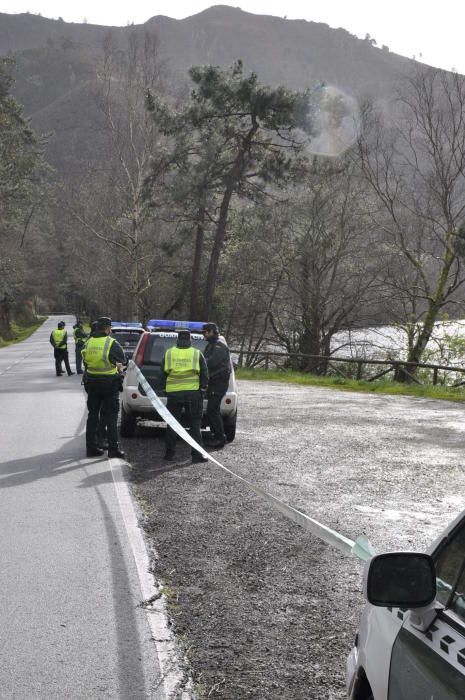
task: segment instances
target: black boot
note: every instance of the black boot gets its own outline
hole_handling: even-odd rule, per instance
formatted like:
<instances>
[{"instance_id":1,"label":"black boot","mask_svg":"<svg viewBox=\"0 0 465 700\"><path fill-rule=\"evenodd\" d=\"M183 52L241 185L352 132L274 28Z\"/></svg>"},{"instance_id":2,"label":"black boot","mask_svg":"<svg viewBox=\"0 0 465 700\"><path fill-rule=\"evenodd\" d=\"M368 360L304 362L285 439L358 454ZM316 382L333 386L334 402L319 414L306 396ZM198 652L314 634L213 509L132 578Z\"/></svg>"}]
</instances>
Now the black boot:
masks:
<instances>
[{"instance_id":1,"label":"black boot","mask_svg":"<svg viewBox=\"0 0 465 700\"><path fill-rule=\"evenodd\" d=\"M89 446L91 447L87 447L87 457L92 457L103 456L104 452L103 450L98 448L94 446Z\"/></svg>"},{"instance_id":2,"label":"black boot","mask_svg":"<svg viewBox=\"0 0 465 700\"><path fill-rule=\"evenodd\" d=\"M210 442L208 442L208 448L211 449L221 449L225 446L226 442L225 440L217 439Z\"/></svg>"},{"instance_id":3,"label":"black boot","mask_svg":"<svg viewBox=\"0 0 465 700\"><path fill-rule=\"evenodd\" d=\"M108 457L111 458L117 458L124 459L125 455L124 451L123 451L118 448L114 449L109 449L108 452Z\"/></svg>"},{"instance_id":4,"label":"black boot","mask_svg":"<svg viewBox=\"0 0 465 700\"><path fill-rule=\"evenodd\" d=\"M199 453L196 453L192 455L192 463L204 463L209 461L208 458Z\"/></svg>"}]
</instances>

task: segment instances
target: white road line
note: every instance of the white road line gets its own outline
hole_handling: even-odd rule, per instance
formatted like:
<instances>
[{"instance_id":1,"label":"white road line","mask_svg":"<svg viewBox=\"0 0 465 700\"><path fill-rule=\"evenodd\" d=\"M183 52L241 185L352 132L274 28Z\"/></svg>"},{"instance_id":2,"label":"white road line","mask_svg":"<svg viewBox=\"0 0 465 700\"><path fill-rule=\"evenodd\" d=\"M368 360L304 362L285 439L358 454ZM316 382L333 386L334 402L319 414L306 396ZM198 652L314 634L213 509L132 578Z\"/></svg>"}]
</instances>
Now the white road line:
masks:
<instances>
[{"instance_id":1,"label":"white road line","mask_svg":"<svg viewBox=\"0 0 465 700\"><path fill-rule=\"evenodd\" d=\"M167 700L179 697L183 700L192 700L192 685L190 678L186 684L179 660L178 648L174 637L168 625L165 596L161 594L161 588L155 585L154 578L150 571L150 559L148 555L146 544L140 529L132 497L122 469L123 461L119 459L109 459L110 467L117 496L126 530L138 573L143 601L150 602L146 609L148 620L156 648L165 693ZM158 559L156 551L152 549L152 555Z\"/></svg>"},{"instance_id":2,"label":"white road line","mask_svg":"<svg viewBox=\"0 0 465 700\"><path fill-rule=\"evenodd\" d=\"M32 351L28 353L20 358L15 362L9 366L4 370L1 373L0 371L0 376L4 374L8 371L13 367L21 362L28 357L33 354L34 351Z\"/></svg>"}]
</instances>

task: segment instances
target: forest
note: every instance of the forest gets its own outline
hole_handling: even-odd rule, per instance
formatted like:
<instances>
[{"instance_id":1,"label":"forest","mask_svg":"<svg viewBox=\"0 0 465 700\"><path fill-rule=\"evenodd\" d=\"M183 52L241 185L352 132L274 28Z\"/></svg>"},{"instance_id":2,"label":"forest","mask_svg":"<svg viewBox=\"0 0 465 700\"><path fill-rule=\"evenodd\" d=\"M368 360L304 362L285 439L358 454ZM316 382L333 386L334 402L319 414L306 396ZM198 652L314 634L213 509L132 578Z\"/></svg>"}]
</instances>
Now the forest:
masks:
<instances>
[{"instance_id":1,"label":"forest","mask_svg":"<svg viewBox=\"0 0 465 700\"><path fill-rule=\"evenodd\" d=\"M14 60L4 57L0 67L0 337L11 338L13 321L27 322L40 313L63 311L93 317L105 313L124 321L166 318L216 321L236 347L251 349L271 346L293 352L327 356L334 336L342 330L389 323L405 330L408 341L408 362L421 362L436 321L463 317L465 236L465 77L416 63L399 81L396 94L389 106L365 97L355 106L322 83L307 91L267 85L237 59L228 69L210 65L190 67L183 83L174 83L158 52L155 34L129 34L125 49L106 38L96 67L93 97L103 148L86 170L66 179L47 159L54 133L36 133L14 94ZM301 369L313 369L308 358ZM321 144L332 143L327 153ZM347 142L340 136L349 130Z\"/></svg>"}]
</instances>

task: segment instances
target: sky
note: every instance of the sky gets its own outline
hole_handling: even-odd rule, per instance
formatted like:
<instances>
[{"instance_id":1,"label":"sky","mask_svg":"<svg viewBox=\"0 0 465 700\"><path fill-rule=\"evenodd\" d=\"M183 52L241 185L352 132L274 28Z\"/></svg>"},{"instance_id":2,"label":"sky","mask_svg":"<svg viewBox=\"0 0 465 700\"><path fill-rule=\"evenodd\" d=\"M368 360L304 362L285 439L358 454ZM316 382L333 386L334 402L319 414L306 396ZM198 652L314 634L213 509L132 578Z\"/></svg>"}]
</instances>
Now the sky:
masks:
<instances>
[{"instance_id":1,"label":"sky","mask_svg":"<svg viewBox=\"0 0 465 700\"><path fill-rule=\"evenodd\" d=\"M153 16L160 15L181 19L197 13L215 4L231 5L255 14L264 14L325 23L334 28L342 27L363 39L368 34L376 40L378 46L387 45L391 51L439 67L465 74L465 51L464 44L465 22L465 0L444 0L439 3L428 3L424 0L323 0L238 0L220 2L199 0L133 0L129 3L118 0L42 0L0 0L0 12L10 13L29 12L51 18L61 17L67 22L84 22L113 26L124 26L131 23L142 24Z\"/></svg>"}]
</instances>

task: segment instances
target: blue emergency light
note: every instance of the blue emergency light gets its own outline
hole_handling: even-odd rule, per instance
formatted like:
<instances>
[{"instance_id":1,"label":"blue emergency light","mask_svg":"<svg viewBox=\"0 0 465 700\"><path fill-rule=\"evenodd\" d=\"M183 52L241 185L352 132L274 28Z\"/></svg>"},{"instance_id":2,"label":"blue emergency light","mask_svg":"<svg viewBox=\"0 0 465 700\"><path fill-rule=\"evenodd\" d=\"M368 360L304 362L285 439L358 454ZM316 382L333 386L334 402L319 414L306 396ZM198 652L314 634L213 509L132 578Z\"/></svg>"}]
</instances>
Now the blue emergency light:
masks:
<instances>
[{"instance_id":1,"label":"blue emergency light","mask_svg":"<svg viewBox=\"0 0 465 700\"><path fill-rule=\"evenodd\" d=\"M140 322L122 322L112 321L111 326L113 327L120 326L118 327L138 328L142 328L142 323Z\"/></svg>"},{"instance_id":2,"label":"blue emergency light","mask_svg":"<svg viewBox=\"0 0 465 700\"><path fill-rule=\"evenodd\" d=\"M187 330L201 333L206 322L187 321L167 320L164 319L160 320L153 319L148 321L147 326L147 330L155 330L153 329L171 331Z\"/></svg>"}]
</instances>

